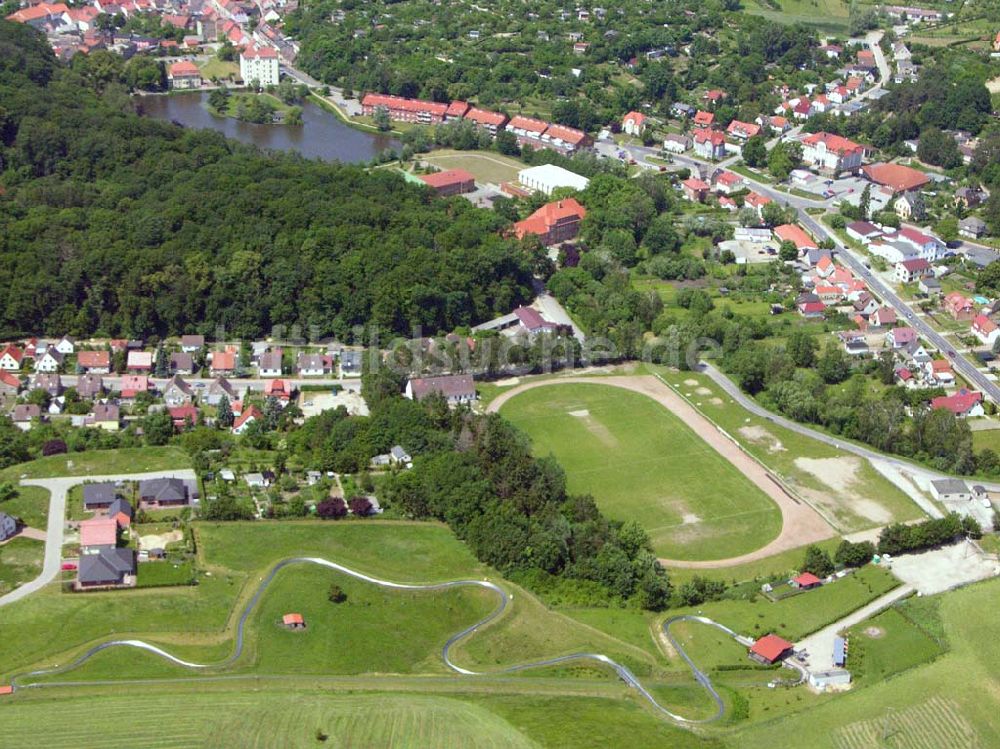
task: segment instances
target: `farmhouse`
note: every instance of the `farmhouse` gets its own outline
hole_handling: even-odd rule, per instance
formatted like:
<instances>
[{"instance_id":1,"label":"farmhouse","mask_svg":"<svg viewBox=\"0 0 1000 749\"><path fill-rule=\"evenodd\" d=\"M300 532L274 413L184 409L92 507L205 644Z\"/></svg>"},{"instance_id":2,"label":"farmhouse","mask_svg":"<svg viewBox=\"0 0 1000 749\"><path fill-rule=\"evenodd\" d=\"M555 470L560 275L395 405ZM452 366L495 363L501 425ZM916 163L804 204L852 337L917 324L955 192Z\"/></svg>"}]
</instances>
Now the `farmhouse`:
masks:
<instances>
[{"instance_id":1,"label":"farmhouse","mask_svg":"<svg viewBox=\"0 0 1000 749\"><path fill-rule=\"evenodd\" d=\"M449 405L455 405L473 402L476 398L476 394L473 377L469 375L448 375L428 378L414 378L409 380L405 388L404 397L419 401L434 393L438 393L444 396Z\"/></svg>"},{"instance_id":2,"label":"farmhouse","mask_svg":"<svg viewBox=\"0 0 1000 749\"><path fill-rule=\"evenodd\" d=\"M474 192L476 188L474 177L467 171L460 169L452 169L418 177L434 190L438 196L445 197Z\"/></svg>"},{"instance_id":3,"label":"farmhouse","mask_svg":"<svg viewBox=\"0 0 1000 749\"><path fill-rule=\"evenodd\" d=\"M769 665L778 662L787 656L792 652L793 644L776 635L772 634L768 634L757 640L749 650L749 654L750 658L760 663Z\"/></svg>"},{"instance_id":4,"label":"farmhouse","mask_svg":"<svg viewBox=\"0 0 1000 749\"><path fill-rule=\"evenodd\" d=\"M530 234L538 236L543 245L550 246L575 237L587 211L573 197L544 205L525 219L514 224L513 233L519 240Z\"/></svg>"}]
</instances>

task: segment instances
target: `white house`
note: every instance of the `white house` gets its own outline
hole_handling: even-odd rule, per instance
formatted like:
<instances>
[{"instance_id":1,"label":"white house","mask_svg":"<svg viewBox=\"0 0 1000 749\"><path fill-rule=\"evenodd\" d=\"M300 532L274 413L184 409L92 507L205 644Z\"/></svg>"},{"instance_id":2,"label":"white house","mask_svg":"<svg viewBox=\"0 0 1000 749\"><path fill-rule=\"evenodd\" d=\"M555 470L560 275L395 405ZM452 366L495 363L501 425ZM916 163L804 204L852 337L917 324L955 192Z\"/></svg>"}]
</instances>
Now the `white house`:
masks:
<instances>
[{"instance_id":1,"label":"white house","mask_svg":"<svg viewBox=\"0 0 1000 749\"><path fill-rule=\"evenodd\" d=\"M65 355L73 354L75 351L75 342L70 336L65 336L56 343L55 348L60 354Z\"/></svg>"},{"instance_id":2,"label":"white house","mask_svg":"<svg viewBox=\"0 0 1000 749\"><path fill-rule=\"evenodd\" d=\"M663 150L670 153L681 154L692 148L692 140L686 136L670 134L665 137L663 143Z\"/></svg>"},{"instance_id":3,"label":"white house","mask_svg":"<svg viewBox=\"0 0 1000 749\"><path fill-rule=\"evenodd\" d=\"M980 314L975 317L972 322L970 332L984 345L992 348L1000 336L1000 329L995 322L986 315Z\"/></svg>"},{"instance_id":4,"label":"white house","mask_svg":"<svg viewBox=\"0 0 1000 749\"><path fill-rule=\"evenodd\" d=\"M622 120L622 128L623 132L629 135L638 137L642 135L645 127L646 119L645 115L631 110Z\"/></svg>"},{"instance_id":5,"label":"white house","mask_svg":"<svg viewBox=\"0 0 1000 749\"><path fill-rule=\"evenodd\" d=\"M0 370L7 371L16 371L20 370L21 362L23 358L23 354L21 350L14 346L8 346L0 355Z\"/></svg>"},{"instance_id":6,"label":"white house","mask_svg":"<svg viewBox=\"0 0 1000 749\"><path fill-rule=\"evenodd\" d=\"M251 44L240 56L240 74L243 81L248 84L254 80L262 87L279 85L279 61L277 49L270 47Z\"/></svg>"},{"instance_id":7,"label":"white house","mask_svg":"<svg viewBox=\"0 0 1000 749\"><path fill-rule=\"evenodd\" d=\"M284 354L279 350L262 353L258 362L258 373L260 377L272 378L281 377L282 373L282 359Z\"/></svg>"},{"instance_id":8,"label":"white house","mask_svg":"<svg viewBox=\"0 0 1000 749\"><path fill-rule=\"evenodd\" d=\"M930 262L923 258L914 258L908 260L900 261L895 264L895 277L897 282L902 283L911 283L932 274L933 273Z\"/></svg>"},{"instance_id":9,"label":"white house","mask_svg":"<svg viewBox=\"0 0 1000 749\"><path fill-rule=\"evenodd\" d=\"M42 355L35 360L35 371L40 372L51 373L58 372L62 365L63 361L63 355L53 347L49 347Z\"/></svg>"},{"instance_id":10,"label":"white house","mask_svg":"<svg viewBox=\"0 0 1000 749\"><path fill-rule=\"evenodd\" d=\"M836 173L855 170L861 166L864 149L861 145L840 136L824 132L819 132L806 137L802 141L804 162L816 168Z\"/></svg>"}]
</instances>

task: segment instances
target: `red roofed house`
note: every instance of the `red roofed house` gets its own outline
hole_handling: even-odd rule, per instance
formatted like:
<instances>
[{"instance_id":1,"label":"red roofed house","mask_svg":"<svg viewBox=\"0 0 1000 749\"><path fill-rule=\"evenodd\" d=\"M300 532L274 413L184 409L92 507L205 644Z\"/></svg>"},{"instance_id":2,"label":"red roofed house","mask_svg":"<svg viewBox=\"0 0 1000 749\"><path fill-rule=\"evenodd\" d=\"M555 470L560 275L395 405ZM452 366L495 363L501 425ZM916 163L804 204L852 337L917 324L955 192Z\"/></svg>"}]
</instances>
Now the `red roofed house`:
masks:
<instances>
[{"instance_id":1,"label":"red roofed house","mask_svg":"<svg viewBox=\"0 0 1000 749\"><path fill-rule=\"evenodd\" d=\"M138 394L151 391L151 386L148 376L144 375L123 375L121 379L121 397L124 399L134 399Z\"/></svg>"},{"instance_id":2,"label":"red roofed house","mask_svg":"<svg viewBox=\"0 0 1000 749\"><path fill-rule=\"evenodd\" d=\"M820 301L816 301L814 302L804 302L798 305L799 312L806 318L820 318L824 316L826 305Z\"/></svg>"},{"instance_id":3,"label":"red roofed house","mask_svg":"<svg viewBox=\"0 0 1000 749\"><path fill-rule=\"evenodd\" d=\"M761 129L761 125L732 120L727 128L727 133L732 137L744 141L759 134Z\"/></svg>"},{"instance_id":4,"label":"red roofed house","mask_svg":"<svg viewBox=\"0 0 1000 749\"><path fill-rule=\"evenodd\" d=\"M450 103L445 112L445 121L459 120L463 119L471 107L467 102L455 100Z\"/></svg>"},{"instance_id":5,"label":"red roofed house","mask_svg":"<svg viewBox=\"0 0 1000 749\"><path fill-rule=\"evenodd\" d=\"M979 314L973 320L971 324L971 333L983 344L992 348L1000 336L1000 329L994 321L984 314Z\"/></svg>"},{"instance_id":6,"label":"red roofed house","mask_svg":"<svg viewBox=\"0 0 1000 749\"><path fill-rule=\"evenodd\" d=\"M819 169L835 173L857 170L861 165L864 147L840 136L823 132L819 132L806 137L802 141L804 162Z\"/></svg>"},{"instance_id":7,"label":"red roofed house","mask_svg":"<svg viewBox=\"0 0 1000 749\"><path fill-rule=\"evenodd\" d=\"M366 116L373 116L377 110L385 110L392 120L421 123L422 124L440 123L444 121L448 106L440 103L382 94L368 93L362 98L362 113Z\"/></svg>"},{"instance_id":8,"label":"red roofed house","mask_svg":"<svg viewBox=\"0 0 1000 749\"><path fill-rule=\"evenodd\" d=\"M726 154L725 141L725 137L723 133L713 130L701 129L694 134L694 149L697 155L707 159L714 160L724 158Z\"/></svg>"},{"instance_id":9,"label":"red roofed house","mask_svg":"<svg viewBox=\"0 0 1000 749\"><path fill-rule=\"evenodd\" d=\"M710 89L704 94L702 98L707 101L714 103L716 103L726 98L727 96L726 92L720 89Z\"/></svg>"},{"instance_id":10,"label":"red roofed house","mask_svg":"<svg viewBox=\"0 0 1000 749\"><path fill-rule=\"evenodd\" d=\"M7 346L0 355L0 370L7 371L19 371L24 357L24 355L21 349L11 344Z\"/></svg>"},{"instance_id":11,"label":"red roofed house","mask_svg":"<svg viewBox=\"0 0 1000 749\"><path fill-rule=\"evenodd\" d=\"M627 134L638 137L641 136L645 127L646 115L632 111L625 115L622 121L622 131Z\"/></svg>"},{"instance_id":12,"label":"red roofed house","mask_svg":"<svg viewBox=\"0 0 1000 749\"><path fill-rule=\"evenodd\" d=\"M898 327L888 331L885 336L886 344L893 349L900 349L905 347L917 340L916 330L908 327Z\"/></svg>"},{"instance_id":13,"label":"red roofed house","mask_svg":"<svg viewBox=\"0 0 1000 749\"><path fill-rule=\"evenodd\" d=\"M926 363L925 368L925 372L930 380L939 385L948 385L954 382L954 374L948 361L944 359L935 359Z\"/></svg>"},{"instance_id":14,"label":"red roofed house","mask_svg":"<svg viewBox=\"0 0 1000 749\"><path fill-rule=\"evenodd\" d=\"M930 182L930 178L923 172L900 164L880 163L874 163L862 167L862 173L871 182L888 187L895 193L901 193L921 189Z\"/></svg>"},{"instance_id":15,"label":"red roofed house","mask_svg":"<svg viewBox=\"0 0 1000 749\"><path fill-rule=\"evenodd\" d=\"M707 128L712 126L715 120L714 113L698 110L694 116L693 123L696 128Z\"/></svg>"},{"instance_id":16,"label":"red roofed house","mask_svg":"<svg viewBox=\"0 0 1000 749\"><path fill-rule=\"evenodd\" d=\"M942 304L945 310L956 320L971 321L975 315L975 307L972 301L958 292L951 292L944 297Z\"/></svg>"},{"instance_id":17,"label":"red roofed house","mask_svg":"<svg viewBox=\"0 0 1000 749\"><path fill-rule=\"evenodd\" d=\"M232 429L232 434L241 435L249 428L251 424L263 418L262 412L255 406L251 406L244 410L234 422Z\"/></svg>"},{"instance_id":18,"label":"red roofed house","mask_svg":"<svg viewBox=\"0 0 1000 749\"><path fill-rule=\"evenodd\" d=\"M774 228L774 234L780 242L789 241L793 243L800 252L812 249L817 249L817 245L809 236L805 231L796 225L790 224L784 224Z\"/></svg>"},{"instance_id":19,"label":"red roofed house","mask_svg":"<svg viewBox=\"0 0 1000 749\"><path fill-rule=\"evenodd\" d=\"M543 333L554 333L558 328L557 324L544 319L538 311L532 308L523 306L515 309L514 314L517 317L519 325L530 335L537 335Z\"/></svg>"},{"instance_id":20,"label":"red roofed house","mask_svg":"<svg viewBox=\"0 0 1000 749\"><path fill-rule=\"evenodd\" d=\"M103 516L82 521L79 526L80 532L80 544L84 549L91 547L109 546L113 547L117 544L118 524L114 518Z\"/></svg>"},{"instance_id":21,"label":"red roofed house","mask_svg":"<svg viewBox=\"0 0 1000 749\"><path fill-rule=\"evenodd\" d=\"M80 351L77 356L77 368L83 372L94 374L107 374L110 372L111 358L109 351L106 350L102 351Z\"/></svg>"},{"instance_id":22,"label":"red roofed house","mask_svg":"<svg viewBox=\"0 0 1000 749\"><path fill-rule=\"evenodd\" d=\"M0 370L0 396L7 395L17 395L21 386L20 379L15 375L7 371Z\"/></svg>"},{"instance_id":23,"label":"red roofed house","mask_svg":"<svg viewBox=\"0 0 1000 749\"><path fill-rule=\"evenodd\" d=\"M746 182L742 176L733 172L722 170L714 176L713 182L716 192L723 194L730 195L745 188Z\"/></svg>"},{"instance_id":24,"label":"red roofed house","mask_svg":"<svg viewBox=\"0 0 1000 749\"><path fill-rule=\"evenodd\" d=\"M473 122L479 127L486 128L494 137L498 130L506 124L508 119L506 115L499 113L472 107L464 116L465 119Z\"/></svg>"},{"instance_id":25,"label":"red roofed house","mask_svg":"<svg viewBox=\"0 0 1000 749\"><path fill-rule=\"evenodd\" d=\"M963 388L951 396L943 396L931 399L931 409L945 409L950 411L958 418L972 417L985 415L982 403L983 398L982 393L970 391Z\"/></svg>"},{"instance_id":26,"label":"red roofed house","mask_svg":"<svg viewBox=\"0 0 1000 749\"><path fill-rule=\"evenodd\" d=\"M930 262L923 258L914 258L897 262L895 266L895 277L898 282L903 283L911 283L934 274Z\"/></svg>"},{"instance_id":27,"label":"red roofed house","mask_svg":"<svg viewBox=\"0 0 1000 749\"><path fill-rule=\"evenodd\" d=\"M61 16L69 11L68 7L65 3L51 4L43 2L30 7L24 8L7 16L6 20L18 23L23 23L35 25L50 18L55 18Z\"/></svg>"},{"instance_id":28,"label":"red roofed house","mask_svg":"<svg viewBox=\"0 0 1000 749\"><path fill-rule=\"evenodd\" d=\"M474 176L462 169L453 169L420 176L421 180L430 187L441 197L445 197L474 192L476 188Z\"/></svg>"},{"instance_id":29,"label":"red roofed house","mask_svg":"<svg viewBox=\"0 0 1000 749\"><path fill-rule=\"evenodd\" d=\"M681 183L686 198L693 202L704 202L710 190L710 185L702 180L695 178L690 178L685 180Z\"/></svg>"},{"instance_id":30,"label":"red roofed house","mask_svg":"<svg viewBox=\"0 0 1000 749\"><path fill-rule=\"evenodd\" d=\"M764 664L772 664L780 660L790 654L793 648L791 643L776 635L772 634L768 634L756 641L749 651L749 656L754 660Z\"/></svg>"},{"instance_id":31,"label":"red roofed house","mask_svg":"<svg viewBox=\"0 0 1000 749\"><path fill-rule=\"evenodd\" d=\"M169 411L174 427L177 431L182 431L188 427L188 424L193 425L197 423L198 409L189 403L181 406L170 408Z\"/></svg>"},{"instance_id":32,"label":"red roofed house","mask_svg":"<svg viewBox=\"0 0 1000 749\"><path fill-rule=\"evenodd\" d=\"M822 585L822 580L811 572L804 572L789 581L792 586L801 590L806 590L818 587Z\"/></svg>"},{"instance_id":33,"label":"red roofed house","mask_svg":"<svg viewBox=\"0 0 1000 749\"><path fill-rule=\"evenodd\" d=\"M897 317L895 311L890 307L884 306L875 311L870 317L870 321L874 325L882 327L889 327L895 325L897 321Z\"/></svg>"},{"instance_id":34,"label":"red roofed house","mask_svg":"<svg viewBox=\"0 0 1000 749\"><path fill-rule=\"evenodd\" d=\"M291 386L289 381L282 379L272 379L265 384L264 395L266 398L271 397L277 398L281 401L289 401L291 397Z\"/></svg>"},{"instance_id":35,"label":"red roofed house","mask_svg":"<svg viewBox=\"0 0 1000 749\"><path fill-rule=\"evenodd\" d=\"M169 66L167 76L169 88L173 90L195 89L201 87L202 81L200 71L194 63L186 60L173 63Z\"/></svg>"},{"instance_id":36,"label":"red roofed house","mask_svg":"<svg viewBox=\"0 0 1000 749\"><path fill-rule=\"evenodd\" d=\"M215 376L227 374L232 374L236 368L236 353L227 351L213 352L210 367L211 374Z\"/></svg>"},{"instance_id":37,"label":"red roofed house","mask_svg":"<svg viewBox=\"0 0 1000 749\"><path fill-rule=\"evenodd\" d=\"M283 615L282 620L283 626L290 629L304 629L306 626L303 616L298 613L290 613Z\"/></svg>"},{"instance_id":38,"label":"red roofed house","mask_svg":"<svg viewBox=\"0 0 1000 749\"><path fill-rule=\"evenodd\" d=\"M587 213L582 205L572 197L564 200L546 204L525 219L514 224L513 233L519 240L530 234L538 235L543 245L549 246L575 237L579 230L580 224Z\"/></svg>"}]
</instances>

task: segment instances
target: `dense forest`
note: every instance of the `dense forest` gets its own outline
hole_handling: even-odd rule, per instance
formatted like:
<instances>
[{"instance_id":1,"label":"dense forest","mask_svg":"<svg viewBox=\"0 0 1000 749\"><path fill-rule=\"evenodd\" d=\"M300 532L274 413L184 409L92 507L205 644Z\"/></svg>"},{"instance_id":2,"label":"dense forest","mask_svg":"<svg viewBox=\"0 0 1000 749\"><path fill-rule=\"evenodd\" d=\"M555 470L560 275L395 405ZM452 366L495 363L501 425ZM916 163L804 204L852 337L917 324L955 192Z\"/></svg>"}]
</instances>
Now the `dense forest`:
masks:
<instances>
[{"instance_id":1,"label":"dense forest","mask_svg":"<svg viewBox=\"0 0 1000 749\"><path fill-rule=\"evenodd\" d=\"M444 201L390 173L308 161L292 155L264 154L210 132L188 130L135 115L124 84L102 66L100 55L79 57L70 68L56 62L44 38L28 27L0 22L0 245L5 273L0 291L0 337L34 334L142 336L214 331L221 325L234 337L259 336L282 324L348 339L355 326L379 326L382 330L409 334L417 324L430 333L479 322L530 298L532 258L499 234L506 219L459 199Z\"/></svg>"}]
</instances>

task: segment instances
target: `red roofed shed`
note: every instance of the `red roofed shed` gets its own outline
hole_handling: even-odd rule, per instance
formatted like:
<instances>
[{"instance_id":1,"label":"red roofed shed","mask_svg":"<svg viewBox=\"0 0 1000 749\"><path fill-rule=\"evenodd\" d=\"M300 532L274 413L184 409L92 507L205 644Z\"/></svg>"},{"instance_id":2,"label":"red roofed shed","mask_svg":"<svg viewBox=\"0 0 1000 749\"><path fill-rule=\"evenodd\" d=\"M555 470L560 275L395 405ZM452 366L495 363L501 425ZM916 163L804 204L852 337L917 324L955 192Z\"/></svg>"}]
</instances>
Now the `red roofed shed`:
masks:
<instances>
[{"instance_id":1,"label":"red roofed shed","mask_svg":"<svg viewBox=\"0 0 1000 749\"><path fill-rule=\"evenodd\" d=\"M792 652L793 644L772 633L758 639L750 649L749 654L751 658L761 663L772 664L780 660Z\"/></svg>"}]
</instances>

